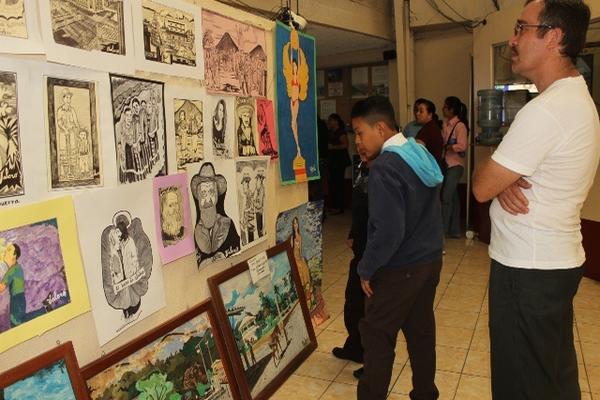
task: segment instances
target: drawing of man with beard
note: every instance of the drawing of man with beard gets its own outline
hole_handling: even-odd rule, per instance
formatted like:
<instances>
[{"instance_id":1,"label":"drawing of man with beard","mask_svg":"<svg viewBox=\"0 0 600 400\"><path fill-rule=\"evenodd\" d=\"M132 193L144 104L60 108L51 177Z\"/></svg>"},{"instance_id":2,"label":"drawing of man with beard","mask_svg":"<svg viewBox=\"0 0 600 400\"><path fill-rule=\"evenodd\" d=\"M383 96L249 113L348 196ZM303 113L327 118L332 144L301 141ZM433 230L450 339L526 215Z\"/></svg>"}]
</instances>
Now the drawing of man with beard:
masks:
<instances>
[{"instance_id":1,"label":"drawing of man with beard","mask_svg":"<svg viewBox=\"0 0 600 400\"><path fill-rule=\"evenodd\" d=\"M181 197L181 193L178 187L169 187L160 189L160 212L161 232L162 242L165 247L175 244L181 240L184 235L183 212Z\"/></svg>"},{"instance_id":2,"label":"drawing of man with beard","mask_svg":"<svg viewBox=\"0 0 600 400\"><path fill-rule=\"evenodd\" d=\"M194 175L190 184L196 207L197 216L194 234L197 253L197 261L199 267L229 256L238 252L240 248L240 237L232 220L225 214L224 201L227 188L227 182L224 176L216 174L212 163L206 161L201 167L198 173Z\"/></svg>"}]
</instances>

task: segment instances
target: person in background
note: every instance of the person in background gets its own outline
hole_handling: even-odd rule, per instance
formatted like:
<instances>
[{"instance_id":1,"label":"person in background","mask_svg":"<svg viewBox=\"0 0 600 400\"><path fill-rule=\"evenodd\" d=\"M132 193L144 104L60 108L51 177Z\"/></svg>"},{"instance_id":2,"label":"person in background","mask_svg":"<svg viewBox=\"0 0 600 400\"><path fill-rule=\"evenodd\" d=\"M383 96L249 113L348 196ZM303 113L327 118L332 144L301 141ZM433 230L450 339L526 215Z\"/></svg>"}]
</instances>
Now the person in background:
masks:
<instances>
[{"instance_id":1,"label":"person in background","mask_svg":"<svg viewBox=\"0 0 600 400\"><path fill-rule=\"evenodd\" d=\"M441 129L441 122L436 112L436 107L432 101L425 99L419 99L416 104L417 108L416 117L416 121L422 126L415 138L416 142L423 144L436 160L441 167L442 164L442 156L444 144Z\"/></svg>"},{"instance_id":2,"label":"person in background","mask_svg":"<svg viewBox=\"0 0 600 400\"><path fill-rule=\"evenodd\" d=\"M308 182L309 194L309 201L323 200L325 196L324 193L324 182L323 177L328 175L327 163L328 153L328 130L326 122L319 117L317 120L317 131L319 159L319 166L320 178ZM325 218L325 211L323 214L323 218Z\"/></svg>"},{"instance_id":3,"label":"person in background","mask_svg":"<svg viewBox=\"0 0 600 400\"><path fill-rule=\"evenodd\" d=\"M442 225L438 186L443 179L437 162L423 146L397 132L393 108L388 98L376 96L357 102L352 109L352 123L356 136L356 143L364 152L365 157L372 162L369 173L368 194L369 219L366 247L357 268L365 296L365 317L360 320L359 326L363 348L364 370L358 385L358 400L382 400L386 398L391 378L398 332L401 328L405 336L413 375L413 389L410 394L411 399L436 400L439 394L434 382L436 369L434 300L442 263Z\"/></svg>"},{"instance_id":4,"label":"person in background","mask_svg":"<svg viewBox=\"0 0 600 400\"><path fill-rule=\"evenodd\" d=\"M465 169L465 157L468 145L468 132L467 107L455 96L446 97L443 109L443 113L446 120L443 125L442 133L444 142L444 153L442 159L442 164L446 164L441 195L442 205L442 214L444 230L444 234L453 238L459 238L461 235L461 227L460 218L461 212L458 191L458 185Z\"/></svg>"},{"instance_id":5,"label":"person in background","mask_svg":"<svg viewBox=\"0 0 600 400\"><path fill-rule=\"evenodd\" d=\"M352 222L347 242L348 246L352 249L354 256L350 262L347 282L345 292L344 315L344 322L348 335L342 348L336 346L332 351L333 355L341 359L347 359L359 363L363 363L363 350L359 328L359 322L364 316L364 294L362 290L360 278L357 272L357 266L361 259L367 242L368 212L368 176L370 163L360 145L357 143L357 151L361 159L358 175L353 183L352 200ZM361 374L361 369L355 372L356 377Z\"/></svg>"},{"instance_id":6,"label":"person in background","mask_svg":"<svg viewBox=\"0 0 600 400\"><path fill-rule=\"evenodd\" d=\"M417 117L418 105L425 99L420 98L415 101L413 108L413 114L415 119L411 121L404 127L403 134L406 138L412 137L415 138L422 127L422 124L418 121Z\"/></svg>"},{"instance_id":7,"label":"person in background","mask_svg":"<svg viewBox=\"0 0 600 400\"><path fill-rule=\"evenodd\" d=\"M330 210L330 214L334 215L342 213L344 208L344 195L345 189L344 185L346 168L350 165L350 160L348 152L348 139L344 122L338 114L331 114L327 121L329 132L328 155L329 188Z\"/></svg>"},{"instance_id":8,"label":"person in background","mask_svg":"<svg viewBox=\"0 0 600 400\"><path fill-rule=\"evenodd\" d=\"M494 200L489 210L492 226L489 253L492 260L489 287L489 318L491 361L491 386L493 399L529 399L562 400L581 399L578 372L578 364L573 335L573 300L582 277L585 254L582 244L580 213L596 174L600 152L600 125L597 110L584 79L576 68L576 59L584 47L590 18L590 9L582 0L528 0L515 24L514 33L509 42L512 52L512 72L533 81L540 94L521 109L491 159L479 166L474 176L473 193L479 202Z\"/></svg>"}]
</instances>

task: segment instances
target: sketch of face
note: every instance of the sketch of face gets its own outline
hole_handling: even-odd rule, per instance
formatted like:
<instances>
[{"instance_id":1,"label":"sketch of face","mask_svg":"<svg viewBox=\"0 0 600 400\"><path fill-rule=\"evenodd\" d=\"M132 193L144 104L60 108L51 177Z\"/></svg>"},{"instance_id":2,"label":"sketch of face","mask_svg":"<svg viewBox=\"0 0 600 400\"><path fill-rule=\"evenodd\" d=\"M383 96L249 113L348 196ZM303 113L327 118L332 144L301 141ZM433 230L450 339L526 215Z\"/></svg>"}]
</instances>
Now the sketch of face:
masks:
<instances>
[{"instance_id":1,"label":"sketch of face","mask_svg":"<svg viewBox=\"0 0 600 400\"><path fill-rule=\"evenodd\" d=\"M218 121L222 122L224 117L224 104L220 102L219 102L217 106L217 110L216 114L217 118Z\"/></svg>"},{"instance_id":2,"label":"sketch of face","mask_svg":"<svg viewBox=\"0 0 600 400\"><path fill-rule=\"evenodd\" d=\"M179 122L181 122L185 121L186 117L185 111L180 111L179 116Z\"/></svg>"},{"instance_id":3,"label":"sketch of face","mask_svg":"<svg viewBox=\"0 0 600 400\"><path fill-rule=\"evenodd\" d=\"M133 101L132 104L133 113L135 114L139 114L140 108L140 106L139 101Z\"/></svg>"},{"instance_id":4,"label":"sketch of face","mask_svg":"<svg viewBox=\"0 0 600 400\"><path fill-rule=\"evenodd\" d=\"M124 118L126 125L131 125L132 121L132 112L129 108L125 110L124 114Z\"/></svg>"},{"instance_id":5,"label":"sketch of face","mask_svg":"<svg viewBox=\"0 0 600 400\"><path fill-rule=\"evenodd\" d=\"M117 228L120 232L120 236L119 237L121 241L124 241L128 239L128 235L127 222L126 222L122 220L117 223Z\"/></svg>"},{"instance_id":6,"label":"sketch of face","mask_svg":"<svg viewBox=\"0 0 600 400\"><path fill-rule=\"evenodd\" d=\"M146 101L142 101L141 104L142 111L143 109L144 111L147 107L147 105Z\"/></svg>"},{"instance_id":7,"label":"sketch of face","mask_svg":"<svg viewBox=\"0 0 600 400\"><path fill-rule=\"evenodd\" d=\"M245 127L249 127L251 122L251 116L249 111L243 111L240 115L241 121L243 126Z\"/></svg>"},{"instance_id":8,"label":"sketch of face","mask_svg":"<svg viewBox=\"0 0 600 400\"><path fill-rule=\"evenodd\" d=\"M216 208L216 204L218 196L216 182L201 182L199 186L199 196L198 196L200 204L200 218L204 226L208 228L212 228L216 221L217 215Z\"/></svg>"},{"instance_id":9,"label":"sketch of face","mask_svg":"<svg viewBox=\"0 0 600 400\"><path fill-rule=\"evenodd\" d=\"M66 92L63 96L63 101L65 105L70 105L72 97L71 94L67 93Z\"/></svg>"},{"instance_id":10,"label":"sketch of face","mask_svg":"<svg viewBox=\"0 0 600 400\"><path fill-rule=\"evenodd\" d=\"M178 235L183 225L182 211L177 193L173 191L169 191L163 195L161 206L161 222L162 230L169 235L174 236Z\"/></svg>"}]
</instances>

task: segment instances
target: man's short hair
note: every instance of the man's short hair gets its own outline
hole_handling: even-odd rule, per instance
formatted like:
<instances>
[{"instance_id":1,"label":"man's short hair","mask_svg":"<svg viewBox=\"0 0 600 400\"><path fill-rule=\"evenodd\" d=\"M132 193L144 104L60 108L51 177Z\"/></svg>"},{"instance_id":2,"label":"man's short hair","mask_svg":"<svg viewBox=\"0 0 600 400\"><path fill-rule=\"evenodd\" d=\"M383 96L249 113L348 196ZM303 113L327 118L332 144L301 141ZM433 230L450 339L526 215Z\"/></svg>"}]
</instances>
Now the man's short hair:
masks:
<instances>
[{"instance_id":1,"label":"man's short hair","mask_svg":"<svg viewBox=\"0 0 600 400\"><path fill-rule=\"evenodd\" d=\"M398 128L395 120L395 115L393 107L391 103L387 97L379 96L372 96L358 102L352 107L351 118L364 118L371 126L378 122L384 122L390 129L395 130Z\"/></svg>"},{"instance_id":2,"label":"man's short hair","mask_svg":"<svg viewBox=\"0 0 600 400\"><path fill-rule=\"evenodd\" d=\"M12 244L12 245L14 249L15 256L17 260L20 258L21 254L21 250L19 246L15 243Z\"/></svg>"},{"instance_id":3,"label":"man's short hair","mask_svg":"<svg viewBox=\"0 0 600 400\"><path fill-rule=\"evenodd\" d=\"M573 64L576 64L576 59L583 49L585 45L587 31L589 26L591 13L588 5L582 0L542 0L544 7L539 16L539 23L549 25L555 28L560 28L564 35L561 43L562 47L561 54L570 58ZM544 29L540 29L537 34L542 36L548 31ZM536 0L526 0L526 5Z\"/></svg>"}]
</instances>

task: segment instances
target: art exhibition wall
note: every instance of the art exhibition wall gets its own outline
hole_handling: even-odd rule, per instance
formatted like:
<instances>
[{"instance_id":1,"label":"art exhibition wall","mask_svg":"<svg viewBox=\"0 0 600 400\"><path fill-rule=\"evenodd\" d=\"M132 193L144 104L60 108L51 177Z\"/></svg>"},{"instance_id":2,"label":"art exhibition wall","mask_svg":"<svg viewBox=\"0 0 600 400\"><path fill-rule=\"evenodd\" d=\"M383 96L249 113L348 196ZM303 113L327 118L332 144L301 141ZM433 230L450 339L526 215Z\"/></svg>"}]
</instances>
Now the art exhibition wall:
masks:
<instances>
[{"instance_id":1,"label":"art exhibition wall","mask_svg":"<svg viewBox=\"0 0 600 400\"><path fill-rule=\"evenodd\" d=\"M166 301L166 307L144 319L100 349L94 321L91 311L79 316L54 329L14 347L0 354L0 372L7 370L51 348L57 343L72 341L78 358L79 364L83 366L146 332L209 297L207 278L260 252L275 244L275 223L278 213L306 202L308 198L307 183L282 186L279 182L279 164L271 160L267 180L271 182L267 189L267 218L268 240L238 255L212 264L199 270L194 253L162 266ZM266 30L266 53L272 56L274 52L273 36L274 22L248 13L212 0L185 0L188 2ZM202 88L202 81L152 73L137 72L137 77L161 81L168 85L175 85L187 88ZM43 179L45 158L45 147L41 145L36 157L29 157L29 164L39 163L38 176L32 175L28 179ZM267 97L275 101L274 62L269 62L268 66L267 81ZM27 128L36 127L33 121L40 118L31 110L29 115L25 113L22 136ZM43 56L22 56L15 62L42 61ZM107 101L101 102L98 108L109 117L112 113ZM110 166L105 163L104 177L116 175L115 166ZM114 147L104 146L105 151L114 151ZM148 192L147 201L152 202L152 195ZM109 128L104 136L109 136L113 130ZM40 121L38 127L43 130L43 121ZM85 220L78 219L78 224L85 224ZM169 160L169 167L175 160ZM171 167L169 172L176 170Z\"/></svg>"}]
</instances>

